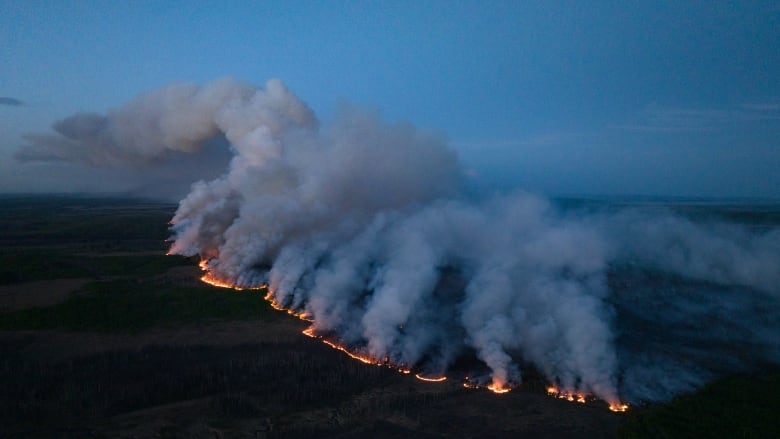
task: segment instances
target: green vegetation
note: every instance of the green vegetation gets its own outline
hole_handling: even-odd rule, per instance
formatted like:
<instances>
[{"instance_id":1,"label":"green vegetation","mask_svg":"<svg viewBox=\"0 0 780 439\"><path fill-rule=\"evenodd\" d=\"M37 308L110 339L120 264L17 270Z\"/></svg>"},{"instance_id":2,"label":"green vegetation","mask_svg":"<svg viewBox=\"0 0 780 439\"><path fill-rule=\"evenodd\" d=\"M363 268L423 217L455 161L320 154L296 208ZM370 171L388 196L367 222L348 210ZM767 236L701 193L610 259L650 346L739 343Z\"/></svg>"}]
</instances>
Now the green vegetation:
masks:
<instances>
[{"instance_id":1,"label":"green vegetation","mask_svg":"<svg viewBox=\"0 0 780 439\"><path fill-rule=\"evenodd\" d=\"M59 329L107 332L134 332L156 326L171 326L183 323L201 323L217 320L242 320L274 318L280 314L273 311L263 299L264 290L253 290L237 291L205 286L201 287L187 287L167 285L149 281L117 280L104 282L93 282L64 302L53 306L30 308L4 314L0 320L0 330Z\"/></svg>"},{"instance_id":2,"label":"green vegetation","mask_svg":"<svg viewBox=\"0 0 780 439\"><path fill-rule=\"evenodd\" d=\"M619 433L620 438L763 438L777 437L780 430L780 372L763 376L735 377L712 383L694 394L679 397L668 403L647 411L634 414L626 421Z\"/></svg>"},{"instance_id":3,"label":"green vegetation","mask_svg":"<svg viewBox=\"0 0 780 439\"><path fill-rule=\"evenodd\" d=\"M71 358L54 363L0 356L0 379L5 384L0 402L0 420L24 427L16 437L64 437L61 433L45 429L47 425L67 425L68 420L77 425L81 421L145 409L152 412L162 404L190 401L196 409L194 417L214 419L228 426L236 418L272 416L282 419L292 413L325 405L335 405L367 389L396 384L403 378L387 368L368 367L338 355L321 344L302 338L299 343L293 344L269 341L227 346L185 345L150 345L138 350L109 350L85 357ZM416 403L416 395L403 395L408 402ZM87 432L80 432L74 437L97 437ZM43 433L29 434L40 428ZM186 433L175 437L192 437Z\"/></svg>"},{"instance_id":4,"label":"green vegetation","mask_svg":"<svg viewBox=\"0 0 780 439\"><path fill-rule=\"evenodd\" d=\"M89 276L89 271L71 256L56 251L3 249L0 255L0 285L12 284L31 281L61 278L79 278Z\"/></svg>"},{"instance_id":5,"label":"green vegetation","mask_svg":"<svg viewBox=\"0 0 780 439\"><path fill-rule=\"evenodd\" d=\"M114 256L73 254L62 250L16 249L0 250L0 285L14 284L24 282L62 278L82 278L87 277L98 278L108 276L135 277L161 274L171 267L193 265L193 261L187 258L160 255L128 255Z\"/></svg>"},{"instance_id":6,"label":"green vegetation","mask_svg":"<svg viewBox=\"0 0 780 439\"><path fill-rule=\"evenodd\" d=\"M9 249L30 249L34 248L52 250L116 252L121 251L162 251L165 247L164 240L169 236L168 223L175 209L174 205L136 200L100 199L57 197L11 197L0 197L0 246L5 252Z\"/></svg>"}]
</instances>

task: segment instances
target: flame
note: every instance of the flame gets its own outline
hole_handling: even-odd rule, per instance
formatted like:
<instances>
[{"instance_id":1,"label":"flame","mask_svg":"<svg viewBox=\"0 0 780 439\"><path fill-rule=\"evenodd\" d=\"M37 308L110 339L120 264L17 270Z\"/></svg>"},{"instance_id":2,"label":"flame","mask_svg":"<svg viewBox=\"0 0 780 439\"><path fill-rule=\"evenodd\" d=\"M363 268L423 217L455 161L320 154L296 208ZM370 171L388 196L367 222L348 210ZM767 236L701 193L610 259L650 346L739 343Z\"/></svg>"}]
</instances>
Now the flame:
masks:
<instances>
[{"instance_id":1,"label":"flame","mask_svg":"<svg viewBox=\"0 0 780 439\"><path fill-rule=\"evenodd\" d=\"M511 387L507 387L504 383L497 382L493 382L489 385L485 387L485 386L472 382L468 376L464 378L463 387L470 389L475 389L486 388L494 393L498 394L502 394L507 393L511 390Z\"/></svg>"},{"instance_id":2,"label":"flame","mask_svg":"<svg viewBox=\"0 0 780 439\"><path fill-rule=\"evenodd\" d=\"M625 412L629 409L629 405L625 403L616 402L618 403L611 403L609 406L609 410L613 411L614 412Z\"/></svg>"},{"instance_id":3,"label":"flame","mask_svg":"<svg viewBox=\"0 0 780 439\"><path fill-rule=\"evenodd\" d=\"M563 399L572 402L585 403L589 400L595 400L595 398L584 393L573 391L565 391L558 389L556 386L552 385L547 387L547 395L560 399ZM609 410L616 412L625 412L629 410L629 405L618 401L609 403Z\"/></svg>"},{"instance_id":4,"label":"flame","mask_svg":"<svg viewBox=\"0 0 780 439\"><path fill-rule=\"evenodd\" d=\"M555 397L559 399L563 399L571 402L586 403L588 395L580 392L572 391L567 391L561 390L554 386L549 386L547 389L547 394L550 396Z\"/></svg>"},{"instance_id":5,"label":"flame","mask_svg":"<svg viewBox=\"0 0 780 439\"><path fill-rule=\"evenodd\" d=\"M206 273L199 279L203 282L216 287L238 290L258 290L266 288L268 291L264 298L273 309L286 312L286 313L304 321L313 322L313 316L305 311L297 311L284 307L274 296L273 291L266 285L247 287L240 287L231 282L220 279L213 275L208 266L209 259L201 259L198 264L200 269ZM302 331L303 335L320 340L332 348L340 351L352 358L366 364L395 368L399 373L410 374L411 370L402 365L393 364L388 357L380 360L368 355L362 354L316 334L314 326L310 326ZM573 402L585 403L590 395L574 391L563 391L554 386L550 386L546 389L549 396ZM503 394L510 391L512 387L506 387L504 383L494 381L486 388L497 394ZM616 412L626 412L629 408L628 404L618 401L609 403L609 410ZM418 373L415 378L428 382L442 382L447 380L447 376L426 377ZM472 383L467 376L462 385L469 389L480 389L481 385Z\"/></svg>"},{"instance_id":6,"label":"flame","mask_svg":"<svg viewBox=\"0 0 780 439\"><path fill-rule=\"evenodd\" d=\"M201 259L198 264L199 268L206 273L199 279L203 282L210 285L221 288L228 288L236 290L259 290L268 287L265 284L257 286L244 287L238 286L231 282L217 278L209 269L208 264L209 260L205 259Z\"/></svg>"},{"instance_id":7,"label":"flame","mask_svg":"<svg viewBox=\"0 0 780 439\"><path fill-rule=\"evenodd\" d=\"M419 373L415 375L417 379L428 382L442 382L448 379L446 376L432 377L425 377Z\"/></svg>"},{"instance_id":8,"label":"flame","mask_svg":"<svg viewBox=\"0 0 780 439\"><path fill-rule=\"evenodd\" d=\"M207 273L200 278L201 281L210 285L221 288L231 288L241 290L241 289L230 283L221 280L217 278L212 276L211 273Z\"/></svg>"},{"instance_id":9,"label":"flame","mask_svg":"<svg viewBox=\"0 0 780 439\"><path fill-rule=\"evenodd\" d=\"M377 360L370 356L357 353L349 350L349 349L314 333L314 326L310 326L310 327L302 331L303 334L310 337L321 340L325 344L346 354L350 357L366 364L382 366L389 365L386 359L382 361ZM399 369L402 373L405 369Z\"/></svg>"},{"instance_id":10,"label":"flame","mask_svg":"<svg viewBox=\"0 0 780 439\"><path fill-rule=\"evenodd\" d=\"M342 351L352 358L367 364L392 366L387 358L382 361L377 360L372 357L354 352L343 346L319 336L314 333L314 326L310 327L302 331L303 334L313 338L319 339L327 345L335 349ZM257 290L269 287L266 284L255 287L242 287L238 286L233 283L217 278L209 269L207 259L201 259L199 263L200 270L206 272L199 280L210 285L222 288L230 288L236 290ZM273 309L286 312L286 313L302 320L312 322L314 317L304 311L296 311L286 308L274 298L273 292L269 289L264 298L270 305ZM398 365L398 371L407 374L412 371Z\"/></svg>"},{"instance_id":11,"label":"flame","mask_svg":"<svg viewBox=\"0 0 780 439\"><path fill-rule=\"evenodd\" d=\"M283 311L290 315L302 320L309 322L313 322L313 316L305 311L295 311L291 309L286 308L279 303L274 296L272 292L269 287L267 294L263 297L270 305L274 309L279 311ZM267 288L267 285L263 286Z\"/></svg>"},{"instance_id":12,"label":"flame","mask_svg":"<svg viewBox=\"0 0 780 439\"><path fill-rule=\"evenodd\" d=\"M491 391L497 394L503 394L509 392L512 388L506 387L501 383L493 382L487 388Z\"/></svg>"},{"instance_id":13,"label":"flame","mask_svg":"<svg viewBox=\"0 0 780 439\"><path fill-rule=\"evenodd\" d=\"M339 350L343 352L352 358L362 362L366 364L383 366L385 363L376 360L369 356L362 355L352 352L346 348L342 346L332 342L328 340L323 339L322 342L335 349Z\"/></svg>"}]
</instances>

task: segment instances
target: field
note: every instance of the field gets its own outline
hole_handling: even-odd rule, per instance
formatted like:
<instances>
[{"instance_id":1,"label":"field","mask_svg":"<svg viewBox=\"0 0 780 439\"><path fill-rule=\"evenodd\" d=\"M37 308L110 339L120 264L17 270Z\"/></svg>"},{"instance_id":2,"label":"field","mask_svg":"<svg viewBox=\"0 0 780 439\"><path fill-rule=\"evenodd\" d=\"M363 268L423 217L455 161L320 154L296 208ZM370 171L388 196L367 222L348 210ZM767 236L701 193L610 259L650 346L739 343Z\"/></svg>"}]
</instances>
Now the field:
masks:
<instances>
[{"instance_id":1,"label":"field","mask_svg":"<svg viewBox=\"0 0 780 439\"><path fill-rule=\"evenodd\" d=\"M581 405L546 397L543 380L530 374L522 387L503 395L463 388L459 382L426 383L383 367L364 365L300 333L306 323L269 308L261 291L231 291L200 284L197 260L166 255L167 224L176 206L139 200L17 196L0 198L0 423L0 437L216 437L220 438L281 437L672 437L705 435L711 437L772 437L780 430L776 415L780 407L780 374L729 378L661 406L635 408L628 414L613 414L599 401Z\"/></svg>"}]
</instances>

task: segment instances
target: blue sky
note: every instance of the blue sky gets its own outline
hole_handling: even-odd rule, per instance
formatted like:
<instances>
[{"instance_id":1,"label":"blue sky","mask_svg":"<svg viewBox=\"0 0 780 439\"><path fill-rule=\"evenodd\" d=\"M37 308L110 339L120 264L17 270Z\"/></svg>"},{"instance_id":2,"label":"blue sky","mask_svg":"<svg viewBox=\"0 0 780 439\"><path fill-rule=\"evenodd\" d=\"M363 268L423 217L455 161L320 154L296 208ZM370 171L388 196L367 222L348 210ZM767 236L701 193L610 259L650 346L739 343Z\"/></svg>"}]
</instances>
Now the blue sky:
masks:
<instances>
[{"instance_id":1,"label":"blue sky","mask_svg":"<svg viewBox=\"0 0 780 439\"><path fill-rule=\"evenodd\" d=\"M440 2L436 1L338 2L257 2L97 1L48 2L5 0L0 5L0 96L22 100L22 106L0 104L0 190L90 189L89 183L72 184L73 174L52 172L43 178L40 169L14 163L11 156L23 133L47 131L53 121L78 111L102 111L120 105L138 93L177 81L206 82L226 75L261 85L272 76L281 78L326 121L341 101L376 107L385 118L444 132L479 186L503 189L516 187L549 194L621 194L780 198L780 2L699 2Z\"/></svg>"}]
</instances>

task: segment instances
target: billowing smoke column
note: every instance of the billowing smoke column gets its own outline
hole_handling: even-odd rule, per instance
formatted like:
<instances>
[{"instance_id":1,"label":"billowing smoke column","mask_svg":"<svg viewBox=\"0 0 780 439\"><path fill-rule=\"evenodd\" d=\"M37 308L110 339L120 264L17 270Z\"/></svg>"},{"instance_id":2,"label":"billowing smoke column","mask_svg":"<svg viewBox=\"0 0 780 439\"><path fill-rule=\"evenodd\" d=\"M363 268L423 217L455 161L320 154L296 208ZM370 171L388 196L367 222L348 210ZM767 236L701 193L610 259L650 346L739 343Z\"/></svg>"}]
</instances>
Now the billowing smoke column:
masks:
<instances>
[{"instance_id":1,"label":"billowing smoke column","mask_svg":"<svg viewBox=\"0 0 780 439\"><path fill-rule=\"evenodd\" d=\"M666 398L710 378L706 355L693 355L702 332L721 341L748 342L756 348L743 356L776 363L780 358L776 336L780 325L773 318L744 319L756 302L770 315L776 312L780 277L780 230L753 229L731 224L698 224L677 216L637 210L587 213L561 210L543 199L524 193L471 201L459 195L462 176L456 156L443 139L405 124L388 125L369 112L346 107L331 125L321 128L309 108L276 79L262 89L225 80L204 86L176 85L147 94L106 115L77 115L56 125L61 138L35 142L19 153L28 157L59 156L92 163L149 161L174 151L194 152L214 137L225 136L234 156L225 174L216 180L196 182L174 216L172 254L201 255L212 278L241 288L268 284L274 303L307 315L313 322L313 330L370 355L432 374L444 373L461 354L472 353L485 364L493 389L502 389L522 380L520 365L530 363L563 390L590 393L616 404L620 394L634 400ZM677 280L656 290L634 281L658 272ZM678 337L690 341L685 359L667 356ZM733 325L721 336L708 325ZM677 298L674 289L696 292Z\"/></svg>"}]
</instances>

